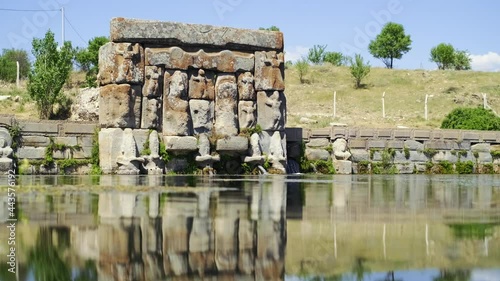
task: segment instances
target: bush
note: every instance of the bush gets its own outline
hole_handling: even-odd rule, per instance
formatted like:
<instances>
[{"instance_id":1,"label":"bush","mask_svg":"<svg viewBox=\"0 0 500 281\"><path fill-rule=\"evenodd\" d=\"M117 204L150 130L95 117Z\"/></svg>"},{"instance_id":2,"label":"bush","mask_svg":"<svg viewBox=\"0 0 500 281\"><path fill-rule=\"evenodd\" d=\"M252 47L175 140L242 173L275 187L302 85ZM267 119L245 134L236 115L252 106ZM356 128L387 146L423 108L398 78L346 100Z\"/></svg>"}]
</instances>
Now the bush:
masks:
<instances>
[{"instance_id":1,"label":"bush","mask_svg":"<svg viewBox=\"0 0 500 281\"><path fill-rule=\"evenodd\" d=\"M355 88L361 88L362 84L361 83L362 79L363 79L369 74L370 70L370 66L368 62L365 64L361 55L360 54L356 54L354 59L350 59L350 72L355 81Z\"/></svg>"},{"instance_id":2,"label":"bush","mask_svg":"<svg viewBox=\"0 0 500 281\"><path fill-rule=\"evenodd\" d=\"M325 55L325 50L327 46L328 45L314 45L313 48L310 48L308 54L308 59L311 63L316 64L320 64L324 61Z\"/></svg>"},{"instance_id":3,"label":"bush","mask_svg":"<svg viewBox=\"0 0 500 281\"><path fill-rule=\"evenodd\" d=\"M327 52L324 57L324 61L330 63L335 66L341 66L345 64L345 61L346 59L342 53L338 52Z\"/></svg>"},{"instance_id":4,"label":"bush","mask_svg":"<svg viewBox=\"0 0 500 281\"><path fill-rule=\"evenodd\" d=\"M301 84L305 83L305 79L304 77L307 73L309 69L309 65L306 59L305 58L301 58L303 59L298 60L295 65L299 75L299 79Z\"/></svg>"},{"instance_id":5,"label":"bush","mask_svg":"<svg viewBox=\"0 0 500 281\"><path fill-rule=\"evenodd\" d=\"M16 61L19 61L20 67L20 78L27 78L30 68L30 64L27 52L24 50L8 49L4 49L2 54L0 57L0 80L4 80L4 81L12 83L16 81L17 75L17 66Z\"/></svg>"},{"instance_id":6,"label":"bush","mask_svg":"<svg viewBox=\"0 0 500 281\"><path fill-rule=\"evenodd\" d=\"M500 130L500 118L495 115L492 111L481 108L456 108L446 116L442 123L441 128L444 129L454 129L477 130L486 130L495 131Z\"/></svg>"}]
</instances>

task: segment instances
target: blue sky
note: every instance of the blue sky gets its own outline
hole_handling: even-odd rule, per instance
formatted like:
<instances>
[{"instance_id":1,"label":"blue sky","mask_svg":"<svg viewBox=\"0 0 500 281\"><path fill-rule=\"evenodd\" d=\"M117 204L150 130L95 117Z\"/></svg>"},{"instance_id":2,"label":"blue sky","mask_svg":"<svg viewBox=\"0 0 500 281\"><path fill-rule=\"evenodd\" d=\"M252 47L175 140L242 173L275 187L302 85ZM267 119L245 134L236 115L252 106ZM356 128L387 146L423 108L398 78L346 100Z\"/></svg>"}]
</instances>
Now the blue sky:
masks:
<instances>
[{"instance_id":1,"label":"blue sky","mask_svg":"<svg viewBox=\"0 0 500 281\"><path fill-rule=\"evenodd\" d=\"M429 53L431 48L442 42L450 43L458 49L468 50L472 54L474 70L487 71L500 71L500 38L498 28L500 24L500 1L444 0L362 0L342 1L338 0L322 1L224 0L197 0L187 1L151 0L146 2L125 0L118 1L76 0L35 0L31 1L2 1L0 9L51 10L64 6L66 18L66 40L70 40L75 46L84 46L91 37L109 35L109 20L114 17L124 17L207 24L237 27L250 29L277 25L285 34L286 60L295 60L306 53L309 48L316 44L328 45L328 51L340 51L348 54L361 53L374 66L384 66L381 61L372 57L367 50L368 41L373 39L388 20L402 24L413 41L412 50L395 63L395 68L404 69L436 69L435 64L429 61ZM57 11L41 12L13 12L0 10L0 48L14 48L30 49L32 37L42 37L49 28L56 33L56 38L61 41L61 13Z\"/></svg>"}]
</instances>

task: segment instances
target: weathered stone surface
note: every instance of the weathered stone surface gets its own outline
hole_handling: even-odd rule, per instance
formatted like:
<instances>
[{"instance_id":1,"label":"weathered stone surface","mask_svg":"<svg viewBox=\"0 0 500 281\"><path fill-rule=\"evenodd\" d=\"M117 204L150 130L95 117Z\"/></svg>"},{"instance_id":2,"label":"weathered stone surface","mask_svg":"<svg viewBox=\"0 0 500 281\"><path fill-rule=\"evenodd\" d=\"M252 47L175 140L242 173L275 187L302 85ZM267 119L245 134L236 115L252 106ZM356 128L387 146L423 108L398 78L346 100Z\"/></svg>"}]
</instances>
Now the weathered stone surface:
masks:
<instances>
[{"instance_id":1,"label":"weathered stone surface","mask_svg":"<svg viewBox=\"0 0 500 281\"><path fill-rule=\"evenodd\" d=\"M245 73L240 73L238 76L238 89L239 99L242 100L248 100L255 101L256 99L256 92L254 86L254 77L252 73L250 72L243 72Z\"/></svg>"},{"instance_id":2,"label":"weathered stone surface","mask_svg":"<svg viewBox=\"0 0 500 281\"><path fill-rule=\"evenodd\" d=\"M165 168L167 172L176 172L176 173L185 171L188 168L189 164L187 159L183 158L174 158L172 159L166 163L166 167Z\"/></svg>"},{"instance_id":3,"label":"weathered stone surface","mask_svg":"<svg viewBox=\"0 0 500 281\"><path fill-rule=\"evenodd\" d=\"M140 119L141 93L140 86L131 86L127 84L117 85L112 84L100 88L99 115L99 122L102 128L138 128L140 125Z\"/></svg>"},{"instance_id":4,"label":"weathered stone surface","mask_svg":"<svg viewBox=\"0 0 500 281\"><path fill-rule=\"evenodd\" d=\"M306 148L305 153L306 158L311 161L318 160L322 160L326 161L331 159L331 155L330 154L327 150L323 149L318 149Z\"/></svg>"},{"instance_id":5,"label":"weathered stone surface","mask_svg":"<svg viewBox=\"0 0 500 281\"><path fill-rule=\"evenodd\" d=\"M425 153L419 151L415 151L411 150L410 152L410 156L409 160L412 162L426 162L431 160L424 154Z\"/></svg>"},{"instance_id":6,"label":"weathered stone surface","mask_svg":"<svg viewBox=\"0 0 500 281\"><path fill-rule=\"evenodd\" d=\"M153 48L146 48L146 54L147 64L152 65L163 66L167 69L175 69L186 70L189 68L212 70L220 72L234 72L253 71L255 62L254 55L226 50L216 53L206 53L203 49L196 52L187 52L178 47L173 47L171 48L163 48L159 49Z\"/></svg>"},{"instance_id":7,"label":"weathered stone surface","mask_svg":"<svg viewBox=\"0 0 500 281\"><path fill-rule=\"evenodd\" d=\"M23 136L22 139L22 145L25 146L30 146L37 147L44 146L48 146L50 142L49 137L41 136Z\"/></svg>"},{"instance_id":8,"label":"weathered stone surface","mask_svg":"<svg viewBox=\"0 0 500 281\"><path fill-rule=\"evenodd\" d=\"M163 71L161 67L153 66L145 66L145 81L143 89L143 96L149 98L157 98L163 96Z\"/></svg>"},{"instance_id":9,"label":"weathered stone surface","mask_svg":"<svg viewBox=\"0 0 500 281\"><path fill-rule=\"evenodd\" d=\"M248 150L248 146L249 142L248 138L241 136L232 136L232 137L220 139L217 140L217 151L232 152L244 152Z\"/></svg>"},{"instance_id":10,"label":"weathered stone surface","mask_svg":"<svg viewBox=\"0 0 500 281\"><path fill-rule=\"evenodd\" d=\"M213 127L214 115L214 102L207 100L201 100L193 99L189 101L190 112L193 124L193 131L195 135L207 133L211 132Z\"/></svg>"},{"instance_id":11,"label":"weathered stone surface","mask_svg":"<svg viewBox=\"0 0 500 281\"><path fill-rule=\"evenodd\" d=\"M384 140L368 140L367 143L367 147L370 148L377 148L382 149L386 147L386 141Z\"/></svg>"},{"instance_id":12,"label":"weathered stone surface","mask_svg":"<svg viewBox=\"0 0 500 281\"><path fill-rule=\"evenodd\" d=\"M404 143L404 147L408 148L410 150L416 151L420 151L424 150L424 144L420 142L412 140L406 140Z\"/></svg>"},{"instance_id":13,"label":"weathered stone surface","mask_svg":"<svg viewBox=\"0 0 500 281\"><path fill-rule=\"evenodd\" d=\"M472 152L481 152L490 153L491 147L492 146L488 143L481 143L479 144L473 145L471 148Z\"/></svg>"},{"instance_id":14,"label":"weathered stone surface","mask_svg":"<svg viewBox=\"0 0 500 281\"><path fill-rule=\"evenodd\" d=\"M419 139L426 140L431 138L431 131L429 130L414 130L413 135L413 136L415 139ZM406 134L401 134L400 137L403 138L407 138ZM395 131L395 138L396 136L396 132L398 131Z\"/></svg>"},{"instance_id":15,"label":"weathered stone surface","mask_svg":"<svg viewBox=\"0 0 500 281\"><path fill-rule=\"evenodd\" d=\"M59 127L57 123L47 123L39 122L22 121L18 123L20 124L19 125L23 130L23 135L41 135L39 134L48 135L58 135L59 131Z\"/></svg>"},{"instance_id":16,"label":"weathered stone surface","mask_svg":"<svg viewBox=\"0 0 500 281\"><path fill-rule=\"evenodd\" d=\"M138 151L137 146L132 129L128 128L123 130L122 141L119 154L116 160L118 165L117 174L126 175L138 175L143 167L142 164L145 160L141 157L138 157Z\"/></svg>"},{"instance_id":17,"label":"weathered stone surface","mask_svg":"<svg viewBox=\"0 0 500 281\"><path fill-rule=\"evenodd\" d=\"M330 146L330 142L328 138L314 138L316 139L312 139L305 145L308 147L314 148L319 147L326 147Z\"/></svg>"},{"instance_id":18,"label":"weathered stone surface","mask_svg":"<svg viewBox=\"0 0 500 281\"><path fill-rule=\"evenodd\" d=\"M387 148L402 149L404 148L404 142L402 141L394 140L391 140L387 141Z\"/></svg>"},{"instance_id":19,"label":"weathered stone surface","mask_svg":"<svg viewBox=\"0 0 500 281\"><path fill-rule=\"evenodd\" d=\"M407 163L411 162L410 159L410 154L408 154L408 159L407 156L404 152L405 151L399 150L395 150L397 151L394 151L393 163Z\"/></svg>"},{"instance_id":20,"label":"weathered stone surface","mask_svg":"<svg viewBox=\"0 0 500 281\"><path fill-rule=\"evenodd\" d=\"M244 129L254 128L256 126L257 122L256 113L257 113L256 102L252 101L240 101L239 104L238 108L239 124L240 131Z\"/></svg>"},{"instance_id":21,"label":"weathered stone surface","mask_svg":"<svg viewBox=\"0 0 500 281\"><path fill-rule=\"evenodd\" d=\"M264 50L268 49L283 50L283 34L280 32L273 32L257 30L249 30L225 27L221 27L206 25L180 23L118 18L111 19L111 41L116 42L133 42L170 45L193 46L206 46L232 49L253 50Z\"/></svg>"},{"instance_id":22,"label":"weathered stone surface","mask_svg":"<svg viewBox=\"0 0 500 281\"><path fill-rule=\"evenodd\" d=\"M59 144L61 144L69 146L75 146L78 144L77 137L57 137L55 138L54 139L54 143Z\"/></svg>"},{"instance_id":23,"label":"weathered stone surface","mask_svg":"<svg viewBox=\"0 0 500 281\"><path fill-rule=\"evenodd\" d=\"M170 136L187 136L191 135L191 130L192 124L189 112L188 93L188 78L186 73L181 71L165 71L165 90L163 106L163 134Z\"/></svg>"},{"instance_id":24,"label":"weathered stone surface","mask_svg":"<svg viewBox=\"0 0 500 281\"><path fill-rule=\"evenodd\" d=\"M477 162L480 163L492 163L493 161L492 155L488 152L477 152Z\"/></svg>"},{"instance_id":25,"label":"weathered stone surface","mask_svg":"<svg viewBox=\"0 0 500 281\"><path fill-rule=\"evenodd\" d=\"M339 160L334 160L333 163L336 173L337 174L345 175L352 174L352 163L351 161Z\"/></svg>"},{"instance_id":26,"label":"weathered stone surface","mask_svg":"<svg viewBox=\"0 0 500 281\"><path fill-rule=\"evenodd\" d=\"M60 130L60 134L64 132L65 135L93 135L95 131L96 128L98 128L98 125L94 123L89 124L65 122L61 124L63 126L59 126Z\"/></svg>"},{"instance_id":27,"label":"weathered stone surface","mask_svg":"<svg viewBox=\"0 0 500 281\"><path fill-rule=\"evenodd\" d=\"M215 130L218 135L225 136L233 136L238 134L238 127L237 112L238 108L237 99L237 88L235 75L230 74L223 74L218 76L216 86L215 122Z\"/></svg>"},{"instance_id":28,"label":"weathered stone surface","mask_svg":"<svg viewBox=\"0 0 500 281\"><path fill-rule=\"evenodd\" d=\"M427 149L446 150L458 149L458 145L457 144L455 141L447 141L435 140L433 141L429 141L425 143L425 148Z\"/></svg>"},{"instance_id":29,"label":"weathered stone surface","mask_svg":"<svg viewBox=\"0 0 500 281\"><path fill-rule=\"evenodd\" d=\"M255 89L258 91L282 91L285 89L284 78L284 54L273 51L269 52L255 52Z\"/></svg>"},{"instance_id":30,"label":"weathered stone surface","mask_svg":"<svg viewBox=\"0 0 500 281\"><path fill-rule=\"evenodd\" d=\"M45 147L26 147L28 146L24 147L18 148L16 155L19 159L44 159L45 157Z\"/></svg>"},{"instance_id":31,"label":"weathered stone surface","mask_svg":"<svg viewBox=\"0 0 500 281\"><path fill-rule=\"evenodd\" d=\"M349 148L352 149L365 149L367 145L367 141L362 139L349 139L348 144Z\"/></svg>"},{"instance_id":32,"label":"weathered stone surface","mask_svg":"<svg viewBox=\"0 0 500 281\"><path fill-rule=\"evenodd\" d=\"M109 174L116 170L118 166L117 161L116 161L121 152L121 146L123 139L123 131L118 128L111 128L107 129L101 129L99 133L99 148L100 166L104 174Z\"/></svg>"},{"instance_id":33,"label":"weathered stone surface","mask_svg":"<svg viewBox=\"0 0 500 281\"><path fill-rule=\"evenodd\" d=\"M434 162L438 162L447 161L453 163L459 162L458 161L459 159L457 154L455 153L451 153L451 151L440 151L432 157L432 161Z\"/></svg>"},{"instance_id":34,"label":"weathered stone surface","mask_svg":"<svg viewBox=\"0 0 500 281\"><path fill-rule=\"evenodd\" d=\"M200 69L196 71L191 71L189 81L189 99L204 99L213 101L215 96L215 75L212 71L207 71Z\"/></svg>"},{"instance_id":35,"label":"weathered stone surface","mask_svg":"<svg viewBox=\"0 0 500 281\"><path fill-rule=\"evenodd\" d=\"M99 88L85 88L80 90L75 100L71 106L71 114L70 121L84 121L93 122L99 120L99 96L100 92Z\"/></svg>"},{"instance_id":36,"label":"weathered stone surface","mask_svg":"<svg viewBox=\"0 0 500 281\"><path fill-rule=\"evenodd\" d=\"M130 84L142 84L144 81L144 50L140 44L122 43L117 43L109 42L100 48L99 53L99 68L98 81L101 86L114 83L119 84L125 83Z\"/></svg>"},{"instance_id":37,"label":"weathered stone surface","mask_svg":"<svg viewBox=\"0 0 500 281\"><path fill-rule=\"evenodd\" d=\"M369 161L370 159L370 154L367 150L363 149L352 149L350 150L351 156L351 160L354 162Z\"/></svg>"},{"instance_id":38,"label":"weathered stone surface","mask_svg":"<svg viewBox=\"0 0 500 281\"><path fill-rule=\"evenodd\" d=\"M398 163L400 164L395 164L395 166L399 174L413 174L414 166L415 168L414 164L408 163Z\"/></svg>"},{"instance_id":39,"label":"weathered stone surface","mask_svg":"<svg viewBox=\"0 0 500 281\"><path fill-rule=\"evenodd\" d=\"M347 160L351 157L351 153L348 150L347 146L347 142L346 140L342 138L337 138L332 145L333 153L334 158L338 160Z\"/></svg>"},{"instance_id":40,"label":"weathered stone surface","mask_svg":"<svg viewBox=\"0 0 500 281\"><path fill-rule=\"evenodd\" d=\"M146 129L160 129L160 124L162 109L162 105L161 100L155 98L151 98L143 97L142 109L141 128Z\"/></svg>"},{"instance_id":41,"label":"weathered stone surface","mask_svg":"<svg viewBox=\"0 0 500 281\"><path fill-rule=\"evenodd\" d=\"M180 152L186 152L197 151L198 149L197 142L197 138L188 136L184 137L170 136L165 136L164 139L166 146L167 151Z\"/></svg>"},{"instance_id":42,"label":"weathered stone surface","mask_svg":"<svg viewBox=\"0 0 500 281\"><path fill-rule=\"evenodd\" d=\"M286 101L284 93L276 91L272 92L266 92L262 91L257 93L257 113L258 119L257 123L260 125L263 130L283 130L285 125L286 119Z\"/></svg>"}]
</instances>

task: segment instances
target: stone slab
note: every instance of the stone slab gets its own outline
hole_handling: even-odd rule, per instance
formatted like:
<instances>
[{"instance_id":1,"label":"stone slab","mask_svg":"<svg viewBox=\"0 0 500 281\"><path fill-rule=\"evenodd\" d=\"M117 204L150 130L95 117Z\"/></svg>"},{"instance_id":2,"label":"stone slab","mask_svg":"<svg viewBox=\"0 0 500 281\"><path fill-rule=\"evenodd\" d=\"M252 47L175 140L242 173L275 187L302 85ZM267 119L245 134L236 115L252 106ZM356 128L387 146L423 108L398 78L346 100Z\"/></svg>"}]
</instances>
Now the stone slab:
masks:
<instances>
[{"instance_id":1,"label":"stone slab","mask_svg":"<svg viewBox=\"0 0 500 281\"><path fill-rule=\"evenodd\" d=\"M243 152L248 150L248 145L249 143L248 138L241 136L232 136L234 137L230 137L217 140L217 144L216 147L217 151L224 151L239 152Z\"/></svg>"},{"instance_id":2,"label":"stone slab","mask_svg":"<svg viewBox=\"0 0 500 281\"><path fill-rule=\"evenodd\" d=\"M61 144L69 146L75 146L78 144L77 137L57 137L53 139L56 144Z\"/></svg>"},{"instance_id":3,"label":"stone slab","mask_svg":"<svg viewBox=\"0 0 500 281\"><path fill-rule=\"evenodd\" d=\"M461 132L456 130L447 130L442 132L443 139L448 140L459 140L461 137Z\"/></svg>"},{"instance_id":4,"label":"stone slab","mask_svg":"<svg viewBox=\"0 0 500 281\"><path fill-rule=\"evenodd\" d=\"M402 149L404 148L404 141L398 141L390 140L388 141L387 142L387 148Z\"/></svg>"},{"instance_id":5,"label":"stone slab","mask_svg":"<svg viewBox=\"0 0 500 281\"><path fill-rule=\"evenodd\" d=\"M283 50L283 33L258 30L249 30L226 27L220 27L207 25L145 20L118 18L111 19L111 41L116 42L135 42L145 44L155 44L183 46L207 46L224 49L257 50Z\"/></svg>"},{"instance_id":6,"label":"stone slab","mask_svg":"<svg viewBox=\"0 0 500 281\"><path fill-rule=\"evenodd\" d=\"M352 163L351 161L335 160L334 162L333 160L333 165L337 174L345 175L352 174Z\"/></svg>"},{"instance_id":7,"label":"stone slab","mask_svg":"<svg viewBox=\"0 0 500 281\"><path fill-rule=\"evenodd\" d=\"M25 146L30 146L37 147L44 146L48 146L50 142L50 140L48 137L42 136L23 136L22 139L22 145Z\"/></svg>"},{"instance_id":8,"label":"stone slab","mask_svg":"<svg viewBox=\"0 0 500 281\"><path fill-rule=\"evenodd\" d=\"M19 125L22 129L23 135L33 135L37 134L46 135L57 135L59 132L59 124L57 123L31 122L19 122Z\"/></svg>"},{"instance_id":9,"label":"stone slab","mask_svg":"<svg viewBox=\"0 0 500 281\"><path fill-rule=\"evenodd\" d=\"M348 147L351 149L361 148L362 149L366 149L367 142L366 140L358 139L349 139L348 142Z\"/></svg>"},{"instance_id":10,"label":"stone slab","mask_svg":"<svg viewBox=\"0 0 500 281\"><path fill-rule=\"evenodd\" d=\"M19 159L44 159L45 157L45 152L46 148L44 147L22 147L18 149L16 154Z\"/></svg>"},{"instance_id":11,"label":"stone slab","mask_svg":"<svg viewBox=\"0 0 500 281\"><path fill-rule=\"evenodd\" d=\"M358 133L359 137L364 138L371 138L375 137L375 130L371 129L360 129Z\"/></svg>"},{"instance_id":12,"label":"stone slab","mask_svg":"<svg viewBox=\"0 0 500 281\"><path fill-rule=\"evenodd\" d=\"M367 147L370 148L380 148L382 149L386 147L386 141L384 140L368 140L367 143Z\"/></svg>"},{"instance_id":13,"label":"stone slab","mask_svg":"<svg viewBox=\"0 0 500 281\"><path fill-rule=\"evenodd\" d=\"M166 146L166 150L168 151L179 152L186 152L197 151L198 149L197 142L197 138L196 137L186 136L182 137L176 136L165 136L164 139Z\"/></svg>"},{"instance_id":14,"label":"stone slab","mask_svg":"<svg viewBox=\"0 0 500 281\"><path fill-rule=\"evenodd\" d=\"M378 129L377 136L380 138L391 138L392 136L392 134L393 130L389 129Z\"/></svg>"},{"instance_id":15,"label":"stone slab","mask_svg":"<svg viewBox=\"0 0 500 281\"><path fill-rule=\"evenodd\" d=\"M483 141L488 142L495 142L497 138L495 132L484 132L482 135L482 137Z\"/></svg>"},{"instance_id":16,"label":"stone slab","mask_svg":"<svg viewBox=\"0 0 500 281\"><path fill-rule=\"evenodd\" d=\"M95 129L99 127L98 124L92 124L72 123L62 123L62 128L66 135L93 135L95 131Z\"/></svg>"},{"instance_id":17,"label":"stone slab","mask_svg":"<svg viewBox=\"0 0 500 281\"><path fill-rule=\"evenodd\" d=\"M308 147L326 147L330 145L330 143L329 139L325 138L317 138L313 139L309 139L311 140L305 145Z\"/></svg>"},{"instance_id":18,"label":"stone slab","mask_svg":"<svg viewBox=\"0 0 500 281\"><path fill-rule=\"evenodd\" d=\"M426 140L431 139L431 131L429 130L414 130L413 133L413 138L415 139L422 140ZM395 133L396 135L396 132Z\"/></svg>"},{"instance_id":19,"label":"stone slab","mask_svg":"<svg viewBox=\"0 0 500 281\"><path fill-rule=\"evenodd\" d=\"M463 140L478 141L480 140L480 133L476 132L464 131L462 135L462 138Z\"/></svg>"}]
</instances>

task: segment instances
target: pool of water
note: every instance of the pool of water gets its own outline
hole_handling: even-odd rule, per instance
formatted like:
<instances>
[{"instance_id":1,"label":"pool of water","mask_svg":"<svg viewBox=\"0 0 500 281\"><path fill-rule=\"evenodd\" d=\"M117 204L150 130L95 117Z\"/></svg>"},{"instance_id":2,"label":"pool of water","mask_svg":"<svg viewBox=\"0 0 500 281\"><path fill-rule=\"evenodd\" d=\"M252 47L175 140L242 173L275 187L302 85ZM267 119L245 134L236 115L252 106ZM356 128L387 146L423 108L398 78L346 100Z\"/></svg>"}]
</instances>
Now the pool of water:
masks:
<instances>
[{"instance_id":1,"label":"pool of water","mask_svg":"<svg viewBox=\"0 0 500 281\"><path fill-rule=\"evenodd\" d=\"M500 177L495 175L439 176L416 175L400 176L257 176L253 177L129 176L23 176L17 178L13 189L9 190L7 176L0 177L0 280L308 280L371 280L438 281L451 280L500 281ZM15 209L10 209L12 192L16 199ZM15 264L9 264L12 259L12 249L15 254ZM10 272L14 266L16 274Z\"/></svg>"}]
</instances>

